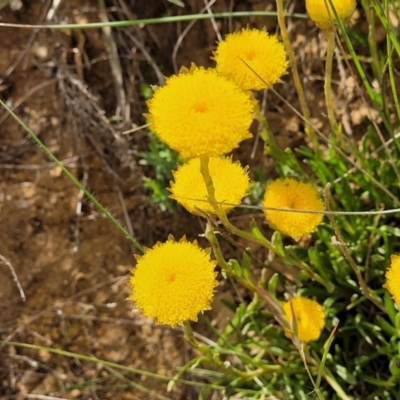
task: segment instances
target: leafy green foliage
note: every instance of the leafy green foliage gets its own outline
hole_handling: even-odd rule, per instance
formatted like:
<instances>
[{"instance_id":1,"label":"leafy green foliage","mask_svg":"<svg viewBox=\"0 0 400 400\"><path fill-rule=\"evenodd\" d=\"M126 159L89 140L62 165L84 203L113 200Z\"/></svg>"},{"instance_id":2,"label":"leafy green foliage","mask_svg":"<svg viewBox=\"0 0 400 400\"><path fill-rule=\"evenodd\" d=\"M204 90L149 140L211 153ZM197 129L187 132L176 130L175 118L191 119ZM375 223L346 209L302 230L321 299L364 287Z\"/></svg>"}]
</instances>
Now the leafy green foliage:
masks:
<instances>
[{"instance_id":1,"label":"leafy green foliage","mask_svg":"<svg viewBox=\"0 0 400 400\"><path fill-rule=\"evenodd\" d=\"M142 165L152 166L154 173L154 178L144 177L144 187L150 190L152 194L150 198L153 203L159 206L162 211L166 211L173 213L177 211L178 207L177 203L170 199L168 189L169 183L173 178L172 171L176 170L178 166L182 161L177 153L159 140L156 135L151 132L149 134L149 151L144 151L139 153L140 159L139 163Z\"/></svg>"}]
</instances>

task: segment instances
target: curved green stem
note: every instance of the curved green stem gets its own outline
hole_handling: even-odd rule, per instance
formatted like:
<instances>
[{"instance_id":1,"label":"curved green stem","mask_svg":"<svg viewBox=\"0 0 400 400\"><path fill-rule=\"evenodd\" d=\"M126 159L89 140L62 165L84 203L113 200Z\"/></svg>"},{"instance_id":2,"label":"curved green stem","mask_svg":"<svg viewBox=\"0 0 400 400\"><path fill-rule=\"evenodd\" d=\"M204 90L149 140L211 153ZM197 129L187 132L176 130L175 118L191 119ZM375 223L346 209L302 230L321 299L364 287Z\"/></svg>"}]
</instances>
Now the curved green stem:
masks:
<instances>
[{"instance_id":1,"label":"curved green stem","mask_svg":"<svg viewBox=\"0 0 400 400\"><path fill-rule=\"evenodd\" d=\"M233 234L254 243L258 243L259 244L288 262L297 267L301 270L306 272L309 278L317 281L326 287L328 291L332 291L332 285L324 280L321 276L314 272L303 262L287 255L282 255L274 245L260 233L258 236L254 234L240 229L235 226L229 221L225 212L215 198L215 191L208 167L209 158L201 158L201 172L207 188L209 202L214 208L216 214L226 229Z\"/></svg>"},{"instance_id":2,"label":"curved green stem","mask_svg":"<svg viewBox=\"0 0 400 400\"><path fill-rule=\"evenodd\" d=\"M246 231L244 231L234 226L228 219L225 212L217 201L215 197L215 191L212 180L209 170L208 164L210 159L206 158L201 158L201 173L205 182L207 190L208 195L208 199L210 203L213 207L217 215L226 229L230 232L238 236L250 241L258 243L269 250L275 252L274 246L271 243L271 242L264 238L259 238Z\"/></svg>"},{"instance_id":3,"label":"curved green stem","mask_svg":"<svg viewBox=\"0 0 400 400\"><path fill-rule=\"evenodd\" d=\"M205 231L205 236L212 248L215 257L219 266L226 275L234 278L239 282L245 287L250 290L254 292L255 290L255 286L253 282L247 277L242 277L237 274L230 266L226 261L222 253L218 240L209 221Z\"/></svg>"}]
</instances>

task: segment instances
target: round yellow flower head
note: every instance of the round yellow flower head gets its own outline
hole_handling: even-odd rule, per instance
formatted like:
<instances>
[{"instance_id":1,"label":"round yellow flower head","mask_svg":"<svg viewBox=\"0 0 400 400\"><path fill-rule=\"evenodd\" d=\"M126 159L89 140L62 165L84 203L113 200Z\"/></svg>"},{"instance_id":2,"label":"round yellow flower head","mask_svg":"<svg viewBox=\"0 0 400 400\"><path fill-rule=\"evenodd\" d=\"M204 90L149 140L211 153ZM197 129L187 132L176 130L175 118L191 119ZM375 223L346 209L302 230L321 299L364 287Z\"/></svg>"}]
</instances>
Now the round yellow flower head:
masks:
<instances>
[{"instance_id":1,"label":"round yellow flower head","mask_svg":"<svg viewBox=\"0 0 400 400\"><path fill-rule=\"evenodd\" d=\"M282 306L285 318L291 328L287 333L289 337L297 331L297 336L300 341L307 342L318 340L325 325L325 313L322 306L318 302L304 297L301 296L292 298L287 302L283 302Z\"/></svg>"},{"instance_id":2,"label":"round yellow flower head","mask_svg":"<svg viewBox=\"0 0 400 400\"><path fill-rule=\"evenodd\" d=\"M210 258L209 252L199 247L196 241L192 243L186 241L185 236L177 243L171 235L165 243L157 243L152 249L148 249L142 257L138 257L137 267L133 270L129 283L132 289L131 299L135 302L136 306L146 316L155 319L156 324L165 324L173 326L180 325L189 320L196 321L199 313L209 309L213 297L214 289L218 284L216 280L215 263Z\"/></svg>"},{"instance_id":3,"label":"round yellow flower head","mask_svg":"<svg viewBox=\"0 0 400 400\"><path fill-rule=\"evenodd\" d=\"M391 255L391 264L389 268L386 272L386 282L384 286L388 289L390 293L393 297L397 305L400 307L400 255Z\"/></svg>"},{"instance_id":4,"label":"round yellow flower head","mask_svg":"<svg viewBox=\"0 0 400 400\"><path fill-rule=\"evenodd\" d=\"M244 196L248 193L250 186L248 171L242 167L239 163L233 162L231 158L209 158L209 170L212 180L215 192L216 201L220 203L226 202L230 204L220 206L227 213L235 207L231 204L239 204ZM170 182L172 195L170 197L174 199L184 206L190 213L202 215L199 210L214 214L216 213L213 207L207 200L208 196L206 185L203 177L200 171L200 159L196 158L181 166L174 174L174 182Z\"/></svg>"},{"instance_id":5,"label":"round yellow flower head","mask_svg":"<svg viewBox=\"0 0 400 400\"><path fill-rule=\"evenodd\" d=\"M316 189L312 184L300 182L292 178L283 178L275 181L267 185L262 205L267 208L287 208L291 209L320 211L324 210L324 203L318 194ZM296 212L273 211L265 209L264 212L267 222L271 228L289 236L298 241L303 236L312 233L323 220L323 214L311 214Z\"/></svg>"},{"instance_id":6,"label":"round yellow flower head","mask_svg":"<svg viewBox=\"0 0 400 400\"><path fill-rule=\"evenodd\" d=\"M306 6L307 12L312 20L320 29L325 30L332 30L334 26L335 22L335 14L330 3L330 0L306 0ZM349 20L355 9L356 5L356 0L331 0L335 10L339 18L345 23Z\"/></svg>"},{"instance_id":7,"label":"round yellow flower head","mask_svg":"<svg viewBox=\"0 0 400 400\"><path fill-rule=\"evenodd\" d=\"M220 156L231 151L238 146L240 142L250 137L249 128L253 120L254 104L249 95L232 82L217 73L215 69L205 69L192 66L191 69L169 78L164 86L157 89L148 104L149 108L149 118L152 123L152 128L162 141L178 152L185 158Z\"/></svg>"},{"instance_id":8,"label":"round yellow flower head","mask_svg":"<svg viewBox=\"0 0 400 400\"><path fill-rule=\"evenodd\" d=\"M213 57L217 64L216 70L246 90L257 90L266 89L278 82L282 75L286 73L288 65L286 54L283 44L279 42L276 36L271 36L264 30L245 28L238 32L227 35L225 39L219 43Z\"/></svg>"}]
</instances>

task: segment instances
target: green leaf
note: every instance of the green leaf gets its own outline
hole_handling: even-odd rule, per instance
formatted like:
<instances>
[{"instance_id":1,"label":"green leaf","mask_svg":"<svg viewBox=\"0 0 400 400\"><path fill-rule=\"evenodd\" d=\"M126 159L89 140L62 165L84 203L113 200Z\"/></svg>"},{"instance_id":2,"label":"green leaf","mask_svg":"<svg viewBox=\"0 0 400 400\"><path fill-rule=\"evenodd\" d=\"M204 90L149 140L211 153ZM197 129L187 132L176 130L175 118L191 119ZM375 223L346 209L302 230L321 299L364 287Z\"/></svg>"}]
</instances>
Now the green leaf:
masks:
<instances>
[{"instance_id":1,"label":"green leaf","mask_svg":"<svg viewBox=\"0 0 400 400\"><path fill-rule=\"evenodd\" d=\"M348 383L353 385L357 383L357 380L353 374L348 371L344 366L337 364L335 365L335 369L338 375L344 380Z\"/></svg>"},{"instance_id":2,"label":"green leaf","mask_svg":"<svg viewBox=\"0 0 400 400\"><path fill-rule=\"evenodd\" d=\"M271 242L275 248L276 249L276 253L281 257L285 257L286 252L283 243L282 238L280 232L276 231L275 231L272 236L271 238Z\"/></svg>"},{"instance_id":3,"label":"green leaf","mask_svg":"<svg viewBox=\"0 0 400 400\"><path fill-rule=\"evenodd\" d=\"M272 275L273 276L269 279L268 286L268 290L272 297L276 298L276 289L279 282L279 275L280 274L276 273Z\"/></svg>"},{"instance_id":4,"label":"green leaf","mask_svg":"<svg viewBox=\"0 0 400 400\"><path fill-rule=\"evenodd\" d=\"M230 259L228 262L228 264L233 270L236 276L240 278L241 277L243 276L243 271L244 271L242 267L236 259Z\"/></svg>"},{"instance_id":5,"label":"green leaf","mask_svg":"<svg viewBox=\"0 0 400 400\"><path fill-rule=\"evenodd\" d=\"M184 7L185 5L183 1L177 0L168 0L168 2L169 2L180 7Z\"/></svg>"}]
</instances>

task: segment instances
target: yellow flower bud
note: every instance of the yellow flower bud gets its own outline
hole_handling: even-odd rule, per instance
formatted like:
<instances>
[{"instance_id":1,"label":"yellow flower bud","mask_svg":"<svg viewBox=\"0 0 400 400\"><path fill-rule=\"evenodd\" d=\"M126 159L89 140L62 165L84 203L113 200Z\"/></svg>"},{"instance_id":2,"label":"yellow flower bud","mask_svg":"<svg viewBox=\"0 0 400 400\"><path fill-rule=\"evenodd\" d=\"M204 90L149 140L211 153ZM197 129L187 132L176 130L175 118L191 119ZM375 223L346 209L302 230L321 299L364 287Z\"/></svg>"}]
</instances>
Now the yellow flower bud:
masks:
<instances>
[{"instance_id":1,"label":"yellow flower bud","mask_svg":"<svg viewBox=\"0 0 400 400\"><path fill-rule=\"evenodd\" d=\"M356 0L306 0L306 6L307 12L312 20L320 29L325 30L332 30L336 22L336 18L332 6L332 4L339 18L345 23L349 20L355 9L356 4Z\"/></svg>"}]
</instances>

